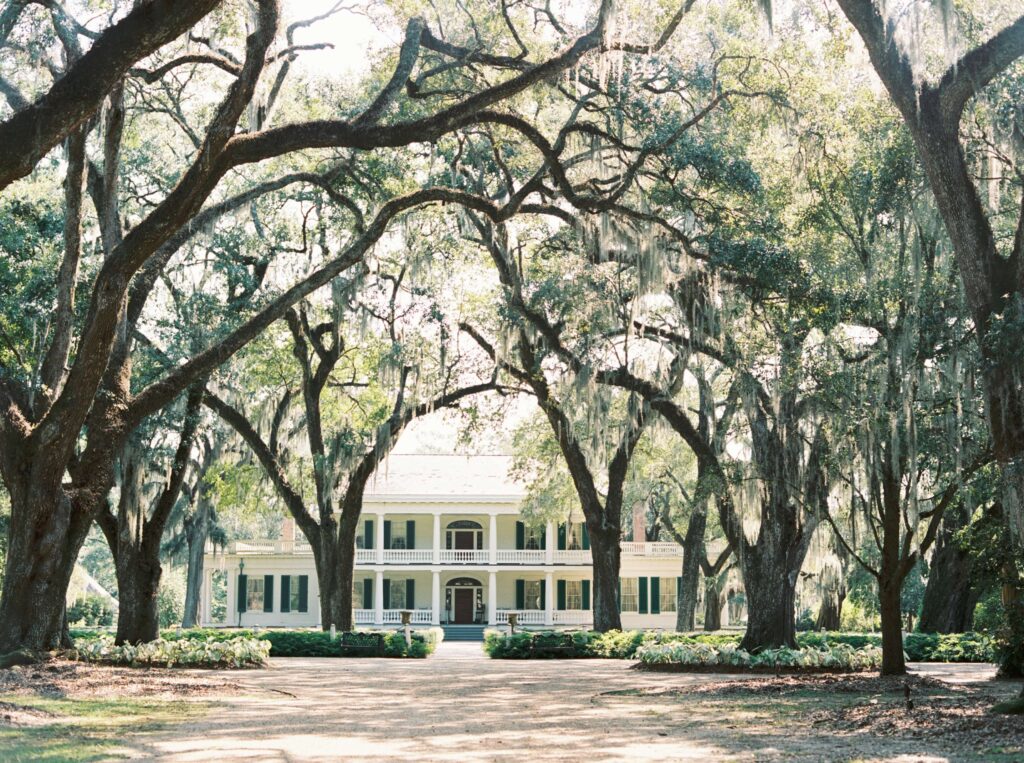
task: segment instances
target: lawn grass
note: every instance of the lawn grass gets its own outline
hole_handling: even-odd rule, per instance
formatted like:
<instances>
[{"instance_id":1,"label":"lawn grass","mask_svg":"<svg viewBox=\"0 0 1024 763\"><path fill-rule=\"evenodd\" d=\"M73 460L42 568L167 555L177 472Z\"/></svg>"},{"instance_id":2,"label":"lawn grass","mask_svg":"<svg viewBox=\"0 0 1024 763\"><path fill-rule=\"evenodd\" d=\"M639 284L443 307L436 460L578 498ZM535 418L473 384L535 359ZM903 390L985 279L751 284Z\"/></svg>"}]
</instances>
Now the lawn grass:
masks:
<instances>
[{"instance_id":1,"label":"lawn grass","mask_svg":"<svg viewBox=\"0 0 1024 763\"><path fill-rule=\"evenodd\" d=\"M117 751L128 732L134 737L163 730L170 725L199 717L207 712L210 703L151 699L133 700L46 698L18 695L0 696L0 700L54 714L54 722L43 725L15 727L0 727L0 760L13 763L19 761L43 761L81 763L121 757Z\"/></svg>"}]
</instances>

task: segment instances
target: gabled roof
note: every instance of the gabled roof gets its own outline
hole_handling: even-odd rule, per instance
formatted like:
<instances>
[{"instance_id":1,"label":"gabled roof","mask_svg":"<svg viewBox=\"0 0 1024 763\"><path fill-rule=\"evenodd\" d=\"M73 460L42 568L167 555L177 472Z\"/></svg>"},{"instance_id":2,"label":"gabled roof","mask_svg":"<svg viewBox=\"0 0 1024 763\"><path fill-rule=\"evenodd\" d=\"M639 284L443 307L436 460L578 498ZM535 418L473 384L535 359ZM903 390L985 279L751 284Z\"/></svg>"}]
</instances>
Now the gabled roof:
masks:
<instances>
[{"instance_id":1,"label":"gabled roof","mask_svg":"<svg viewBox=\"0 0 1024 763\"><path fill-rule=\"evenodd\" d=\"M454 454L432 455L391 454L380 466L367 487L365 498L371 502L435 497L458 500L490 500L507 501L521 499L525 492L525 486L509 477L508 472L513 458L507 455L458 455Z\"/></svg>"}]
</instances>

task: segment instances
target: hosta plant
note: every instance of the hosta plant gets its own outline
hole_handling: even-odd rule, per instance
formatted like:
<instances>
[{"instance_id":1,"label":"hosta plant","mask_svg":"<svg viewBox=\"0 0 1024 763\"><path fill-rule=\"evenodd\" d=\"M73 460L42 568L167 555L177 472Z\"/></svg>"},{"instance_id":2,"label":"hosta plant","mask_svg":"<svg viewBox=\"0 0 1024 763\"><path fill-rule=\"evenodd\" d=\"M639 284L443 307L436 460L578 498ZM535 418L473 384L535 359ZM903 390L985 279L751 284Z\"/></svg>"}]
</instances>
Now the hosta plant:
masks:
<instances>
[{"instance_id":1,"label":"hosta plant","mask_svg":"<svg viewBox=\"0 0 1024 763\"><path fill-rule=\"evenodd\" d=\"M84 661L136 666L153 666L226 667L233 668L260 667L267 663L271 646L270 641L244 637L221 640L211 638L199 639L156 640L149 643L116 645L112 637L106 634L96 638L75 640L75 652L77 658Z\"/></svg>"},{"instance_id":2,"label":"hosta plant","mask_svg":"<svg viewBox=\"0 0 1024 763\"><path fill-rule=\"evenodd\" d=\"M661 644L646 644L637 649L636 656L644 665L717 666L735 668L774 668L851 671L878 668L881 663L881 649L877 647L865 647L858 649L842 644L819 649L815 648L798 649L782 648L764 651L753 655L731 644L717 646L695 643L670 642Z\"/></svg>"}]
</instances>

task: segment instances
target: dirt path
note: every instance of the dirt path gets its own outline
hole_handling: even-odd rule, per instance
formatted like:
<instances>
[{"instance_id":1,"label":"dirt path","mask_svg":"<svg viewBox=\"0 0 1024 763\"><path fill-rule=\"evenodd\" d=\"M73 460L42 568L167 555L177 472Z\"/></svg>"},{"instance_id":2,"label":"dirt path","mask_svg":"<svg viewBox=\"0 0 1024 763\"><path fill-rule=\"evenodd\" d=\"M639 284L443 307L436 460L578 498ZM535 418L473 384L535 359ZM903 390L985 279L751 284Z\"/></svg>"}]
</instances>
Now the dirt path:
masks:
<instances>
[{"instance_id":1,"label":"dirt path","mask_svg":"<svg viewBox=\"0 0 1024 763\"><path fill-rule=\"evenodd\" d=\"M578 761L633 760L948 760L950 751L925 740L832 735L779 706L779 718L764 718L764 707L746 706L742 697L731 699L726 713L720 704L672 692L715 680L742 681L744 677L642 673L629 669L630 662L611 660L539 661L494 661L481 658L478 645L445 644L434 657L423 661L374 659L276 659L269 670L236 675L243 693L225 698L221 709L133 750L136 756L166 761L253 760L290 761L343 760L472 761L539 760ZM929 669L945 678L986 682L992 672L972 666Z\"/></svg>"}]
</instances>

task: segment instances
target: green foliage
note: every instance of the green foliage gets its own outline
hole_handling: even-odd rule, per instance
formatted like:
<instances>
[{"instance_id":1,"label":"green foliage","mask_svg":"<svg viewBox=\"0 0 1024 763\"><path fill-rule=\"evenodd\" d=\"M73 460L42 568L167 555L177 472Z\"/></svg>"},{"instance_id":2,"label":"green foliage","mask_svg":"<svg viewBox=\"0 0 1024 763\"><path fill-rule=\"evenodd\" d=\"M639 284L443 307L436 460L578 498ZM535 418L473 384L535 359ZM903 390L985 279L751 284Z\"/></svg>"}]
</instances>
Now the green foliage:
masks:
<instances>
[{"instance_id":1,"label":"green foliage","mask_svg":"<svg viewBox=\"0 0 1024 763\"><path fill-rule=\"evenodd\" d=\"M374 656L364 652L344 653L342 646L343 633L338 633L333 640L328 632L317 630L262 630L258 632L248 629L195 628L191 629L169 629L161 632L160 642L182 642L225 643L239 639L260 640L269 644L269 657L317 657ZM443 630L437 628L413 630L411 634L412 642L411 649L406 644L403 630L381 631L385 657L400 657L423 658L433 653L444 638ZM78 629L71 629L71 635L77 644L109 639L110 634L102 631ZM358 634L377 633L376 631L357 631Z\"/></svg>"},{"instance_id":2,"label":"green foliage","mask_svg":"<svg viewBox=\"0 0 1024 763\"><path fill-rule=\"evenodd\" d=\"M76 640L73 655L84 661L133 666L177 666L228 667L232 668L259 667L267 663L271 646L269 641L245 636L236 636L230 639L195 638L161 639L137 645L128 644L117 646L110 634L102 634L92 638Z\"/></svg>"},{"instance_id":3,"label":"green foliage","mask_svg":"<svg viewBox=\"0 0 1024 763\"><path fill-rule=\"evenodd\" d=\"M709 647L716 650L738 647L741 635L733 633L683 633L652 631L611 631L604 633L581 631L521 631L512 635L496 630L485 631L484 650L493 659L524 659L553 657L634 659L642 648L661 646ZM951 634L915 634L905 636L904 647L908 660L930 662L993 662L996 656L996 642L992 637L979 633ZM805 632L798 634L797 641L801 651L811 650L830 652L841 647L858 652L882 647L879 634L827 632ZM563 642L567 635L571 637L574 650L552 652L545 648Z\"/></svg>"},{"instance_id":4,"label":"green foliage","mask_svg":"<svg viewBox=\"0 0 1024 763\"><path fill-rule=\"evenodd\" d=\"M644 645L637 649L636 656L642 665L659 666L669 665L688 666L709 666L760 669L790 668L818 670L853 671L879 668L882 657L881 648L876 646L865 646L857 648L845 643L832 644L823 648L807 647L796 649L783 648L763 651L753 655L735 645L727 644L716 646L703 643L675 643Z\"/></svg>"},{"instance_id":5,"label":"green foliage","mask_svg":"<svg viewBox=\"0 0 1024 763\"><path fill-rule=\"evenodd\" d=\"M168 628L181 623L184 612L185 588L184 568L173 571L177 574L164 574L159 587L157 596L158 616L158 623L161 628Z\"/></svg>"},{"instance_id":6,"label":"green foliage","mask_svg":"<svg viewBox=\"0 0 1024 763\"><path fill-rule=\"evenodd\" d=\"M113 624L114 612L105 598L95 595L89 595L76 601L67 608L67 617L69 625L102 626L109 626Z\"/></svg>"}]
</instances>

